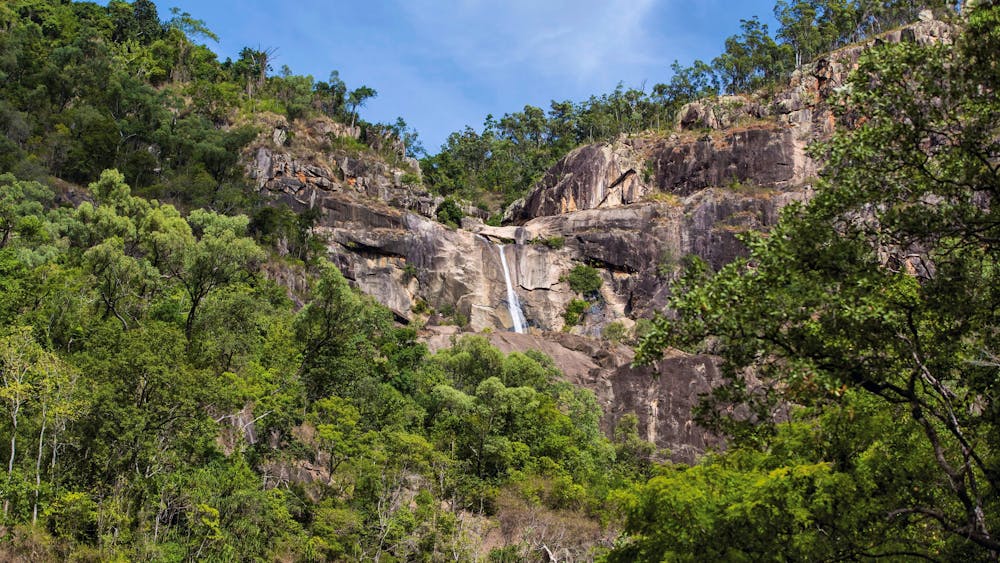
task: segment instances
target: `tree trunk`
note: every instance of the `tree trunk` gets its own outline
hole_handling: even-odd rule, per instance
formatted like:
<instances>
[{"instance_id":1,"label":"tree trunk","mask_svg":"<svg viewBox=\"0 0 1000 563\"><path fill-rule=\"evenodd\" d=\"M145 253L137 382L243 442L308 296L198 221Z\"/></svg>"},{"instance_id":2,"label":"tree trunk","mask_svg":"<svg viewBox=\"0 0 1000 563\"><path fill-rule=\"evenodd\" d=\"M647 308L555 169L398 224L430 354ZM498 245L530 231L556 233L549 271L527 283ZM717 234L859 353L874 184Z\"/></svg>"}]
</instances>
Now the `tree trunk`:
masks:
<instances>
[{"instance_id":1,"label":"tree trunk","mask_svg":"<svg viewBox=\"0 0 1000 563\"><path fill-rule=\"evenodd\" d=\"M33 527L37 523L38 511L38 504L40 493L40 483L41 467L43 452L44 440L44 436L46 429L47 419L47 408L43 402L41 425L38 442L38 450L36 460L36 473L33 509L32 514L32 523Z\"/></svg>"},{"instance_id":2,"label":"tree trunk","mask_svg":"<svg viewBox=\"0 0 1000 563\"><path fill-rule=\"evenodd\" d=\"M19 404L13 407L11 412L12 422L9 460L8 463L8 472L7 481L8 489L11 482L16 451L16 443L17 421L19 408ZM9 495L6 494L3 505L3 514L5 521L8 515L10 503Z\"/></svg>"}]
</instances>

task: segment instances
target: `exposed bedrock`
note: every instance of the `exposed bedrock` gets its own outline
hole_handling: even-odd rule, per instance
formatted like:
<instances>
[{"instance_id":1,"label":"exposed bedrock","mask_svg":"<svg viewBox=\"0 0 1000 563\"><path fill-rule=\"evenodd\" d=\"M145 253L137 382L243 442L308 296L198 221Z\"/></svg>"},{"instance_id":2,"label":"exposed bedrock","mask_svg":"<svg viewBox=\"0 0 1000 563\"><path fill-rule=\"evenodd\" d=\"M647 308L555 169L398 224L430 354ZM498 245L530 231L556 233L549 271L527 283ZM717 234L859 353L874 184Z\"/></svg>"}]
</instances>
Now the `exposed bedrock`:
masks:
<instances>
[{"instance_id":1,"label":"exposed bedrock","mask_svg":"<svg viewBox=\"0 0 1000 563\"><path fill-rule=\"evenodd\" d=\"M401 321L460 322L469 331L489 331L492 342L506 351L536 348L553 356L568 379L594 390L604 407L606 430L629 411L638 414L643 435L687 461L713 442L711 437L691 423L690 408L719 375L710 358L671 353L654 368L630 368L631 352L595 338L613 321L627 325L666 306L669 285L687 255L700 256L716 269L746 253L739 234L772 227L784 205L808 199L821 165L809 155L809 144L829 137L837 126L858 118L845 111L840 123L831 109L863 50L878 42L914 41L920 43L949 40L949 25L931 20L888 33L878 39L845 48L798 68L784 90L756 96L725 96L693 102L680 109L673 133L647 133L576 148L555 164L529 192L505 211L505 227L491 227L468 217L459 230L431 220L441 199L419 188L419 167L399 154L388 160L375 153L401 149L376 139L366 139L373 151L344 151L342 139L358 140L361 134L323 119L290 125L277 116L245 156L248 173L263 193L296 209L319 208L318 230L327 237L329 256L356 286L390 308ZM581 325L563 333L565 307L577 296L566 281L568 273L581 262L596 267L604 283L589 304ZM496 244L504 244L511 280L527 319L529 334L512 334L507 293Z\"/></svg>"}]
</instances>

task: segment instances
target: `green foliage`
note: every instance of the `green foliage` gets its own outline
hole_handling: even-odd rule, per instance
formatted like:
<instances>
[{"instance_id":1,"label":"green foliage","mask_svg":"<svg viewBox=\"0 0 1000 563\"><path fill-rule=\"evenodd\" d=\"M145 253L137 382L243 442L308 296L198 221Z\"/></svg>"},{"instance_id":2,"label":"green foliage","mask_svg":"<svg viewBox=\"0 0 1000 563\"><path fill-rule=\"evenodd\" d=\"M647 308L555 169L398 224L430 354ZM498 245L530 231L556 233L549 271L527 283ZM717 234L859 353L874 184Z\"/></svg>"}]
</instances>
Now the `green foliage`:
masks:
<instances>
[{"instance_id":1,"label":"green foliage","mask_svg":"<svg viewBox=\"0 0 1000 563\"><path fill-rule=\"evenodd\" d=\"M607 340L615 344L623 342L627 336L627 330L624 324L618 321L607 324L602 331L602 336Z\"/></svg>"},{"instance_id":2,"label":"green foliage","mask_svg":"<svg viewBox=\"0 0 1000 563\"><path fill-rule=\"evenodd\" d=\"M309 399L314 400L334 394L348 396L356 392L372 392L359 389L357 383L363 381L377 382L387 375L384 370L390 367L380 349L396 335L391 324L391 317L386 310L378 308L351 288L341 273L331 265L325 265L315 290L313 301L301 311L296 322L296 336L303 344L305 350L301 371Z\"/></svg>"},{"instance_id":3,"label":"green foliage","mask_svg":"<svg viewBox=\"0 0 1000 563\"><path fill-rule=\"evenodd\" d=\"M603 282L601 278L600 273L596 268L585 264L578 264L572 268L566 278L572 290L577 293L586 295L595 293L599 290Z\"/></svg>"},{"instance_id":4,"label":"green foliage","mask_svg":"<svg viewBox=\"0 0 1000 563\"><path fill-rule=\"evenodd\" d=\"M655 445L643 439L639 436L638 426L639 422L636 413L626 413L616 424L613 434L613 440L616 451L616 460L621 470L629 472L631 477L639 479L648 478L653 467L654 454L657 453Z\"/></svg>"},{"instance_id":5,"label":"green foliage","mask_svg":"<svg viewBox=\"0 0 1000 563\"><path fill-rule=\"evenodd\" d=\"M417 299L411 309L412 312L419 315L427 315L432 313L432 310L428 303L422 299Z\"/></svg>"},{"instance_id":6,"label":"green foliage","mask_svg":"<svg viewBox=\"0 0 1000 563\"><path fill-rule=\"evenodd\" d=\"M624 500L630 539L611 554L610 561L649 560L666 556L675 560L713 559L742 560L764 557L799 559L912 554L940 549L944 544L940 531L909 527L905 518L886 517L900 498L937 503L938 489L914 484L932 462L925 444L918 447L920 430L915 423L897 424L897 412L887 411L868 398L847 394L840 405L818 411L798 410L790 421L779 428L767 453L748 447L713 456L692 467L669 465Z\"/></svg>"},{"instance_id":7,"label":"green foliage","mask_svg":"<svg viewBox=\"0 0 1000 563\"><path fill-rule=\"evenodd\" d=\"M377 96L377 91L367 86L361 86L356 89L349 92L346 99L346 103L351 107L350 111L351 119L351 126L353 126L357 118L357 109L365 104L367 100Z\"/></svg>"},{"instance_id":8,"label":"green foliage","mask_svg":"<svg viewBox=\"0 0 1000 563\"><path fill-rule=\"evenodd\" d=\"M718 95L719 91L719 80L711 66L700 60L695 60L691 66L685 67L675 60L671 65L672 77L668 83L654 85L653 94L657 100L670 108L672 115L685 104L700 98Z\"/></svg>"},{"instance_id":9,"label":"green foliage","mask_svg":"<svg viewBox=\"0 0 1000 563\"><path fill-rule=\"evenodd\" d=\"M996 557L997 443L995 334L998 323L996 207L987 203L1000 185L989 155L996 153L997 110L991 93L1000 87L990 54L1000 48L1000 6L984 5L972 9L962 35L954 44L919 45L905 42L875 49L863 57L842 106L866 119L839 133L820 150L828 161L825 180L809 204L789 207L769 236L747 236L751 256L710 276L706 269L689 270L676 285L671 305L677 318L659 318L641 346L639 359L653 359L669 344L721 355L728 383L717 387L698 413L702 424L728 433L768 471L743 481L747 466L737 466L740 476L720 472L741 455L733 453L682 475L706 494L699 500L677 496L679 483L650 485L648 492L660 500L646 506L647 521L663 520L663 532L632 523L650 543L638 539L633 554L647 553L643 544L662 550L730 558L779 549L789 558L873 557L904 553L935 559ZM671 512L693 514L708 529L735 519L746 529L761 530L741 544L727 543L736 553L711 551L706 539L670 527ZM793 405L805 405L800 425L781 425L774 413ZM788 435L804 428L816 435L838 434L831 447L816 451L815 441ZM790 537L783 547L761 543L763 537ZM703 501L724 498L725 514ZM814 530L837 530L843 537L819 535ZM760 385L746 380L751 369Z\"/></svg>"},{"instance_id":10,"label":"green foliage","mask_svg":"<svg viewBox=\"0 0 1000 563\"><path fill-rule=\"evenodd\" d=\"M581 323L583 315L586 313L590 306L590 305L587 301L580 299L572 299L567 305L563 317L566 327L570 327L575 326Z\"/></svg>"},{"instance_id":11,"label":"green foliage","mask_svg":"<svg viewBox=\"0 0 1000 563\"><path fill-rule=\"evenodd\" d=\"M422 177L417 174L408 172L403 174L400 180L400 182L404 185L420 186L422 183Z\"/></svg>"},{"instance_id":12,"label":"green foliage","mask_svg":"<svg viewBox=\"0 0 1000 563\"><path fill-rule=\"evenodd\" d=\"M565 245L565 241L564 237L558 236L554 236L541 239L537 239L531 242L537 242L553 250L557 250L562 249Z\"/></svg>"},{"instance_id":13,"label":"green foliage","mask_svg":"<svg viewBox=\"0 0 1000 563\"><path fill-rule=\"evenodd\" d=\"M553 462L561 465L569 478L567 484L575 491L581 483L594 482L612 457L610 447L600 435L598 410L593 395L565 383L556 383L557 373L550 360L536 353L503 355L481 337L465 337L448 350L443 350L430 359L425 377L429 381L446 380L431 387L426 408L430 422L431 435L443 445L455 451L460 462L468 464L477 479L493 479L517 472L541 471Z\"/></svg>"},{"instance_id":14,"label":"green foliage","mask_svg":"<svg viewBox=\"0 0 1000 563\"><path fill-rule=\"evenodd\" d=\"M452 227L457 227L461 224L461 220L464 216L464 212L454 199L447 198L436 208L435 215L439 222Z\"/></svg>"},{"instance_id":15,"label":"green foliage","mask_svg":"<svg viewBox=\"0 0 1000 563\"><path fill-rule=\"evenodd\" d=\"M774 9L774 14L780 26L777 36L794 50L796 66L809 61L818 55L891 29L898 26L916 21L920 10L931 9L943 14L955 6L947 2L934 1L917 4L899 1L879 2L843 2L826 0L793 1L777 0Z\"/></svg>"},{"instance_id":16,"label":"green foliage","mask_svg":"<svg viewBox=\"0 0 1000 563\"><path fill-rule=\"evenodd\" d=\"M30 0L6 2L0 42L0 131L0 174L11 171L23 179L53 176L80 184L92 183L104 169L118 168L139 194L193 207L209 207L228 213L251 210L255 199L238 161L241 151L258 133L247 127L238 112L276 111L294 120L319 111L345 123L359 121L358 108L375 93L364 85L350 92L334 71L329 82L315 82L311 76L294 75L287 67L271 76L274 49L243 48L237 61L220 62L209 48L195 41L218 39L202 22L184 11L172 10L170 19L161 23L154 2L143 0L129 3L117 0L104 7L89 3L66 3ZM417 146L415 133L403 125L397 134Z\"/></svg>"},{"instance_id":17,"label":"green foliage","mask_svg":"<svg viewBox=\"0 0 1000 563\"><path fill-rule=\"evenodd\" d=\"M249 233L257 240L277 250L280 255L287 255L306 263L316 260L323 252L325 240L314 231L321 214L321 208L315 207L296 213L286 205L265 205L256 210L248 226Z\"/></svg>"},{"instance_id":18,"label":"green foliage","mask_svg":"<svg viewBox=\"0 0 1000 563\"><path fill-rule=\"evenodd\" d=\"M330 145L333 150L340 150L356 156L362 154L368 153L371 149L355 137L347 136L336 136L332 134L330 136Z\"/></svg>"},{"instance_id":19,"label":"green foliage","mask_svg":"<svg viewBox=\"0 0 1000 563\"><path fill-rule=\"evenodd\" d=\"M713 60L713 66L717 71L726 92L733 94L752 91L774 83L789 72L787 46L778 44L769 36L767 25L761 23L756 16L748 20L741 20L741 35L729 37L725 43L725 51Z\"/></svg>"}]
</instances>

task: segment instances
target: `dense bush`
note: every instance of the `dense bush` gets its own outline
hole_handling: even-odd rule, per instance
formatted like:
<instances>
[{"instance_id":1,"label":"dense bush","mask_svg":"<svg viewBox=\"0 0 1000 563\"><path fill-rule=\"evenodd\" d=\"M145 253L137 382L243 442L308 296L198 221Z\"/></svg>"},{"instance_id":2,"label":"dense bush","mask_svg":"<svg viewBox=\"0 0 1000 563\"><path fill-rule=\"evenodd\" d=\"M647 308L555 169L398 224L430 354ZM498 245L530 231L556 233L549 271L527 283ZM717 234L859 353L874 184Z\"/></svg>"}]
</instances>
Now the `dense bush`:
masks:
<instances>
[{"instance_id":1,"label":"dense bush","mask_svg":"<svg viewBox=\"0 0 1000 563\"><path fill-rule=\"evenodd\" d=\"M586 295L596 292L600 289L603 282L598 269L585 264L577 264L566 277L571 289L575 292Z\"/></svg>"},{"instance_id":2,"label":"dense bush","mask_svg":"<svg viewBox=\"0 0 1000 563\"><path fill-rule=\"evenodd\" d=\"M446 198L436 209L435 214L439 222L453 227L457 227L461 225L461 221L464 216L464 212L454 199L450 198Z\"/></svg>"},{"instance_id":3,"label":"dense bush","mask_svg":"<svg viewBox=\"0 0 1000 563\"><path fill-rule=\"evenodd\" d=\"M579 299L572 299L567 305L563 317L566 327L571 327L580 324L583 316L590 306L589 302Z\"/></svg>"}]
</instances>

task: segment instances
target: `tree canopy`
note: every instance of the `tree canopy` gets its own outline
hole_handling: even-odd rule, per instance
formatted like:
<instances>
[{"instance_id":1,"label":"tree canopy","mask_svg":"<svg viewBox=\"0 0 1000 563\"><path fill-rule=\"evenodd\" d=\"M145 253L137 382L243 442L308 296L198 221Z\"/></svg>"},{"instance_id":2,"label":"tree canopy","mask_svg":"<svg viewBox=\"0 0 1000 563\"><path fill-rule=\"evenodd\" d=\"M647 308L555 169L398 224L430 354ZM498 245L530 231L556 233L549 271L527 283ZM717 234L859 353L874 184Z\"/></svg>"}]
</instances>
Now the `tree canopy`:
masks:
<instances>
[{"instance_id":1,"label":"tree canopy","mask_svg":"<svg viewBox=\"0 0 1000 563\"><path fill-rule=\"evenodd\" d=\"M998 286L996 263L999 251L995 200L1000 190L1000 151L995 94L1000 88L994 55L1000 47L1000 7L985 3L973 8L956 43L885 45L864 55L841 104L849 125L818 150L827 161L822 185L811 202L786 209L777 228L766 235L749 236L750 256L712 274L703 268L689 271L674 292L672 316L661 317L641 348L641 356L653 359L668 343L710 352L721 356L729 381L715 390L699 415L704 423L733 435L737 450L676 477L703 491L719 479L749 479L760 464L742 465L743 456L765 451L794 457L770 470L769 479L787 471L780 502L816 502L794 488L807 483L794 475L848 480L849 486L836 486L820 508L802 507L807 518L836 517L826 522L801 522L788 531L795 537L813 527L824 530L854 557L910 556L934 559L995 558L1000 550L997 534L1000 420L996 403L1000 373L997 360ZM848 451L821 449L789 440L787 418L809 425L820 444L837 416L856 411L858 403L884 423L867 430L865 422L836 426L857 444ZM841 542L832 531L862 526L836 522L842 518L880 519L885 530ZM727 513L707 516L716 527L735 516L732 507L752 502L761 491L751 487L726 501ZM728 543L729 548L751 554L766 531L750 530ZM636 520L632 527L639 535L633 549L647 549L665 542ZM851 497L877 483L878 491L897 491L862 502ZM652 481L635 506L638 511L650 501L644 495L660 495L661 485ZM876 455L895 469L888 473L868 467ZM661 512L655 519L668 527L677 513ZM814 481L806 487L810 495L821 494L823 486ZM843 513L825 513L831 503L844 503ZM797 559L795 542L779 551ZM699 544L670 544L685 553ZM889 442L906 443L906 447L884 448ZM709 480L716 470L731 473Z\"/></svg>"}]
</instances>

